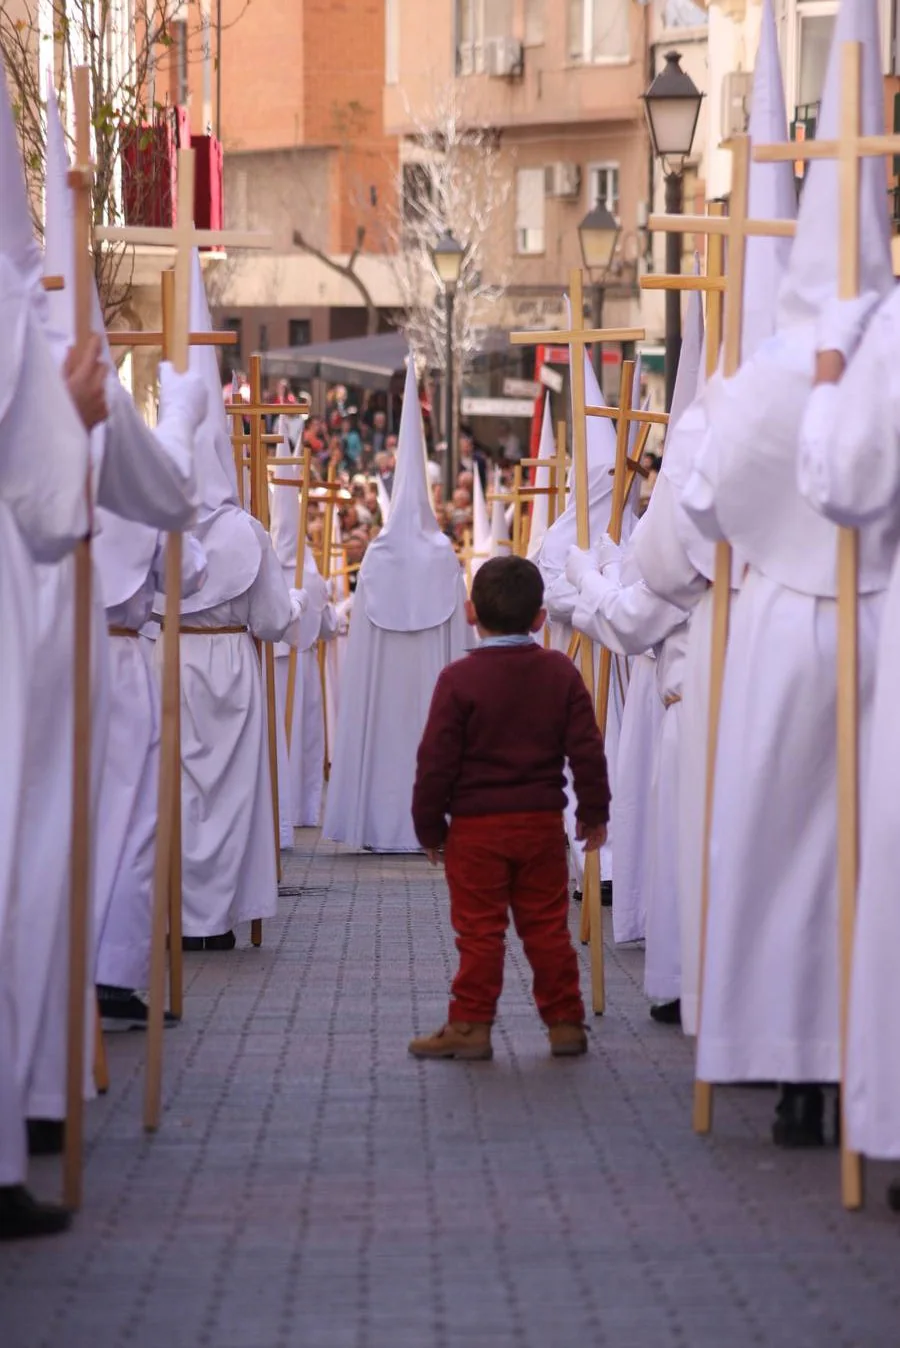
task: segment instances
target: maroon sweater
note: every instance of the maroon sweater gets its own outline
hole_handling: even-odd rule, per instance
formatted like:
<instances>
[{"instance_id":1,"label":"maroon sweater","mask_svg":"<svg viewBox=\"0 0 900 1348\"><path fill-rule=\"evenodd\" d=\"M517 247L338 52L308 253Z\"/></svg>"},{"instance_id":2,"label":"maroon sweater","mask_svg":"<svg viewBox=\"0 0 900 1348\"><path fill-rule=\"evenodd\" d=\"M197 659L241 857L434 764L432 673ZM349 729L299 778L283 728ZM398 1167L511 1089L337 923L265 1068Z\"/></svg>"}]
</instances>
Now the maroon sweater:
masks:
<instances>
[{"instance_id":1,"label":"maroon sweater","mask_svg":"<svg viewBox=\"0 0 900 1348\"><path fill-rule=\"evenodd\" d=\"M440 848L447 833L446 817L560 811L565 807L564 765L567 758L573 774L578 820L590 828L608 822L610 796L604 747L587 690L574 664L566 656L533 644L479 649L444 669L438 679L419 751L412 814L417 837L424 848Z\"/></svg>"}]
</instances>

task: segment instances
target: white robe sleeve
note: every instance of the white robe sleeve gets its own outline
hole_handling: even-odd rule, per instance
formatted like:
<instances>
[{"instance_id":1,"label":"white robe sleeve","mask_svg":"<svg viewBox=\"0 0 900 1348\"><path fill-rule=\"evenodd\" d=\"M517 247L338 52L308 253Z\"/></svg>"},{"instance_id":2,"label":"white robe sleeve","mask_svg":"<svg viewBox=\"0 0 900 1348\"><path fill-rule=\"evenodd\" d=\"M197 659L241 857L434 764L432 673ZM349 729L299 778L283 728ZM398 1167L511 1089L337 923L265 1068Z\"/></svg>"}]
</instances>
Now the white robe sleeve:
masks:
<instances>
[{"instance_id":1,"label":"white robe sleeve","mask_svg":"<svg viewBox=\"0 0 900 1348\"><path fill-rule=\"evenodd\" d=\"M655 646L685 621L685 613L653 593L642 581L623 587L607 574L597 572L587 576L583 582L573 615L573 624L576 629L617 654L627 656L642 654Z\"/></svg>"},{"instance_id":2,"label":"white robe sleeve","mask_svg":"<svg viewBox=\"0 0 900 1348\"><path fill-rule=\"evenodd\" d=\"M261 550L261 563L255 579L248 593L249 605L248 623L251 633L260 640L273 642L284 641L293 646L299 643L301 613L292 598L280 564L265 530L254 519L253 523L260 540Z\"/></svg>"},{"instance_id":3,"label":"white robe sleeve","mask_svg":"<svg viewBox=\"0 0 900 1348\"><path fill-rule=\"evenodd\" d=\"M105 424L105 442L97 489L97 502L123 517L169 531L183 531L193 523L197 501L197 491L189 440L186 460L170 420L167 426L165 440L156 436L145 424L115 375L111 373L107 390L109 416ZM188 422L182 435L192 437L193 431ZM166 443L170 438L174 441L171 447Z\"/></svg>"},{"instance_id":4,"label":"white robe sleeve","mask_svg":"<svg viewBox=\"0 0 900 1348\"><path fill-rule=\"evenodd\" d=\"M715 503L718 462L718 451L711 439L707 438L699 445L693 468L682 493L680 504L701 535L709 541L717 542L723 539L724 535L716 513Z\"/></svg>"},{"instance_id":5,"label":"white robe sleeve","mask_svg":"<svg viewBox=\"0 0 900 1348\"><path fill-rule=\"evenodd\" d=\"M14 389L4 391L0 386L0 495L9 507L31 555L39 562L55 563L65 556L88 531L87 488L89 461L89 437L72 402L50 346L29 301L6 264L0 279L0 324L12 341L21 343Z\"/></svg>"},{"instance_id":6,"label":"white robe sleeve","mask_svg":"<svg viewBox=\"0 0 900 1348\"><path fill-rule=\"evenodd\" d=\"M900 297L896 293L878 310L839 383L817 385L806 405L801 431L797 481L802 494L815 509L834 523L855 527L877 518L895 506L900 495L900 377L897 372L897 360L900 349Z\"/></svg>"}]
</instances>

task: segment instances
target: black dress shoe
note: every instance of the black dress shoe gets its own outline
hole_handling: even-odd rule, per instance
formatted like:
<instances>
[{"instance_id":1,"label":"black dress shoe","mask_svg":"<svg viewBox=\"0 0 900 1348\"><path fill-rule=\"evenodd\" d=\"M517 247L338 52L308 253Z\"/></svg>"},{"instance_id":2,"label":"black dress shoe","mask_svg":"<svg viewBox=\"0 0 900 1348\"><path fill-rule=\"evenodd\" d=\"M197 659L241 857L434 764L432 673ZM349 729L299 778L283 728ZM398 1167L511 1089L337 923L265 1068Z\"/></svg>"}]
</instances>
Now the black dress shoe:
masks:
<instances>
[{"instance_id":1,"label":"black dress shoe","mask_svg":"<svg viewBox=\"0 0 900 1348\"><path fill-rule=\"evenodd\" d=\"M197 937L183 936L182 941L182 949L187 952L214 951L229 951L234 949L236 945L236 938L233 930L228 932L216 935L204 937Z\"/></svg>"},{"instance_id":2,"label":"black dress shoe","mask_svg":"<svg viewBox=\"0 0 900 1348\"><path fill-rule=\"evenodd\" d=\"M613 885L611 880L601 881L601 905L604 907L612 907L613 901Z\"/></svg>"},{"instance_id":3,"label":"black dress shoe","mask_svg":"<svg viewBox=\"0 0 900 1348\"><path fill-rule=\"evenodd\" d=\"M772 1128L772 1137L775 1145L785 1148L811 1148L824 1146L824 1094L821 1086L805 1084L801 1085L784 1084L776 1110L776 1116Z\"/></svg>"},{"instance_id":4,"label":"black dress shoe","mask_svg":"<svg viewBox=\"0 0 900 1348\"><path fill-rule=\"evenodd\" d=\"M64 1208L54 1204L41 1203L36 1201L24 1185L0 1186L0 1241L33 1238L60 1233L68 1229L71 1220L70 1213Z\"/></svg>"},{"instance_id":5,"label":"black dress shoe","mask_svg":"<svg viewBox=\"0 0 900 1348\"><path fill-rule=\"evenodd\" d=\"M583 901L583 892L579 889L575 889L573 893L573 901L577 904L581 904Z\"/></svg>"},{"instance_id":6,"label":"black dress shoe","mask_svg":"<svg viewBox=\"0 0 900 1348\"><path fill-rule=\"evenodd\" d=\"M36 1119L27 1119L28 1153L31 1157L58 1155L63 1153L65 1140L65 1122L60 1120Z\"/></svg>"},{"instance_id":7,"label":"black dress shoe","mask_svg":"<svg viewBox=\"0 0 900 1348\"><path fill-rule=\"evenodd\" d=\"M680 998L672 1001L652 1006L650 1010L650 1016L656 1023L680 1026L682 1022L681 1013L681 1005Z\"/></svg>"},{"instance_id":8,"label":"black dress shoe","mask_svg":"<svg viewBox=\"0 0 900 1348\"><path fill-rule=\"evenodd\" d=\"M146 1030L148 1019L148 1005L146 1000L133 990L98 984L97 991L102 1031L111 1033L135 1030ZM179 1023L179 1019L170 1012L164 1011L164 1025L168 1029Z\"/></svg>"}]
</instances>

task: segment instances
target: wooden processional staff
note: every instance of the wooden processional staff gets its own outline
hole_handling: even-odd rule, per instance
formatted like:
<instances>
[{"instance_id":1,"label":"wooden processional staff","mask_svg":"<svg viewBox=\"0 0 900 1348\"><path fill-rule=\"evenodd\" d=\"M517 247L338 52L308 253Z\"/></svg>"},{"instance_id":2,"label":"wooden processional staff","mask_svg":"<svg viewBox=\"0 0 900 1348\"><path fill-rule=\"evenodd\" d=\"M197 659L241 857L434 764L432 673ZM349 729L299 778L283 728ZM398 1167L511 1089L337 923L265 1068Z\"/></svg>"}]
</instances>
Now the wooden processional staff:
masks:
<instances>
[{"instance_id":1,"label":"wooden processional staff","mask_svg":"<svg viewBox=\"0 0 900 1348\"><path fill-rule=\"evenodd\" d=\"M568 345L570 353L570 372L572 391L574 488L575 493L577 542L580 548L590 547L590 508L588 486L584 362L585 348L595 342L634 341L644 336L641 329L590 330L584 327L583 275L580 269L574 269L570 279L571 322L569 331L533 332L517 332L510 335L511 344L532 346L545 344ZM605 1007L605 986L599 863L598 852L585 853L583 901L589 913L592 1003L594 1014L603 1014ZM595 700L595 681L592 643L585 641L581 643L581 671L593 704Z\"/></svg>"},{"instance_id":2,"label":"wooden processional staff","mask_svg":"<svg viewBox=\"0 0 900 1348\"><path fill-rule=\"evenodd\" d=\"M285 412L286 405L264 403L262 386L262 357L254 353L250 360L250 403L230 403L225 410L236 422L240 417L249 421L249 434L236 433L231 437L236 449L236 465L240 498L243 505L243 471L245 463L242 448L244 444L249 444L250 512L269 533L271 525L267 465L267 444L281 444L281 436L264 434L265 417ZM266 715L277 881L282 879L280 836L280 808L278 774L274 643L257 641L256 645L264 680L266 699ZM251 943L258 948L262 942L262 919L254 919L251 924Z\"/></svg>"},{"instance_id":3,"label":"wooden processional staff","mask_svg":"<svg viewBox=\"0 0 900 1348\"><path fill-rule=\"evenodd\" d=\"M162 708L158 820L154 880L153 926L148 1016L147 1070L144 1107L144 1128L153 1132L159 1127L161 1107L167 920L176 908L180 917L181 893L173 894L173 873L180 875L180 665L179 642L181 597L182 535L169 533L166 554L166 607L163 628ZM95 238L102 241L163 246L175 250L174 272L163 313L164 353L179 373L188 370L191 258L193 247L270 248L271 236L195 229L194 222L194 151L182 148L178 154L178 187L176 223L172 229L142 228L104 228L95 230Z\"/></svg>"},{"instance_id":4,"label":"wooden processional staff","mask_svg":"<svg viewBox=\"0 0 900 1348\"><path fill-rule=\"evenodd\" d=\"M650 217L649 229L704 234L719 240L719 251L727 240L728 270L725 280L724 335L722 369L725 377L732 377L740 367L744 274L747 240L751 237L792 237L797 229L793 220L760 221L748 218L750 147L748 136L736 136L730 144L732 152L732 187L729 215ZM710 854L716 761L731 600L732 549L725 541L716 545L714 577L709 721L708 725L701 898L701 940L698 991L698 1044L700 1029L710 891ZM712 1084L695 1080L694 1105L694 1129L702 1134L712 1130ZM718 332L716 324L707 322L707 374L710 378L717 366ZM701 278L688 278L688 288L709 289L711 299L720 292ZM721 270L721 262L716 258L715 271Z\"/></svg>"},{"instance_id":5,"label":"wooden processional staff","mask_svg":"<svg viewBox=\"0 0 900 1348\"><path fill-rule=\"evenodd\" d=\"M846 1122L846 1051L859 862L860 795L859 782L859 660L858 637L859 543L857 530L841 526L838 535L837 566L838 588L837 748L838 799L837 846L840 971L841 1076L844 1117L841 1132L841 1184L843 1205L853 1211L864 1204L862 1158L850 1150ZM838 162L840 239L838 263L838 297L844 300L855 299L859 291L860 237L860 174L862 158L900 155L900 135L862 135L862 43L845 42L842 49L841 117L838 139L753 147L753 158L761 162L834 159Z\"/></svg>"},{"instance_id":6,"label":"wooden processional staff","mask_svg":"<svg viewBox=\"0 0 900 1348\"><path fill-rule=\"evenodd\" d=\"M91 640L92 584L91 533L93 508L90 467L85 485L88 510L88 532L75 549L74 660L73 664L74 728L71 830L66 1109L65 1148L63 1166L63 1196L65 1205L74 1211L81 1206L83 1167L83 1108L85 1060L85 1015L88 973L88 920L91 854ZM73 74L76 119L75 162L68 179L73 195L75 251L74 290L75 345L82 348L91 338L92 290L93 279L91 241L93 167L91 162L90 131L91 120L89 71L80 67Z\"/></svg>"}]
</instances>

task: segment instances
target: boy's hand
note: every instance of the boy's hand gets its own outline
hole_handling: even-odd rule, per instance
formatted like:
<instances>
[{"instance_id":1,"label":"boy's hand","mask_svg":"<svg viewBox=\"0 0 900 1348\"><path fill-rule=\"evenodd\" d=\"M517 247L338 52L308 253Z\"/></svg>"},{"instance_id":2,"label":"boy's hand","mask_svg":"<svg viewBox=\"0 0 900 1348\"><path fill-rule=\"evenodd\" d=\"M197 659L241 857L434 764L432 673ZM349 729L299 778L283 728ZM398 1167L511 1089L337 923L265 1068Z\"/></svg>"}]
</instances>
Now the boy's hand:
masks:
<instances>
[{"instance_id":1,"label":"boy's hand","mask_svg":"<svg viewBox=\"0 0 900 1348\"><path fill-rule=\"evenodd\" d=\"M432 849L425 849L425 854L430 864L435 867L441 864L443 854L441 849L430 848Z\"/></svg>"},{"instance_id":2,"label":"boy's hand","mask_svg":"<svg viewBox=\"0 0 900 1348\"><path fill-rule=\"evenodd\" d=\"M585 844L585 849L587 853L599 850L606 843L608 830L606 825L600 825L589 828L579 821L576 827L576 839Z\"/></svg>"}]
</instances>

